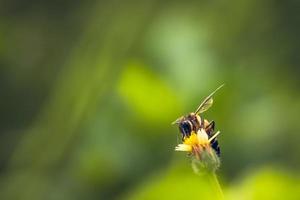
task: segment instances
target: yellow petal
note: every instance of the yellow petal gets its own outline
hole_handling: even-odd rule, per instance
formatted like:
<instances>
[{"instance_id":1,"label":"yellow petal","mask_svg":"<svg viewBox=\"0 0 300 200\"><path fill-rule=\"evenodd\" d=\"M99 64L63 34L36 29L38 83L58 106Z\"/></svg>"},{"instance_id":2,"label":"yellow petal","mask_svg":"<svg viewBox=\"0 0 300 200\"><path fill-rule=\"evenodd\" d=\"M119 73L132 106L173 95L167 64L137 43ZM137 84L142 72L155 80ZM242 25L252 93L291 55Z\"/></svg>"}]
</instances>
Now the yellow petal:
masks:
<instances>
[{"instance_id":1,"label":"yellow petal","mask_svg":"<svg viewBox=\"0 0 300 200\"><path fill-rule=\"evenodd\" d=\"M192 146L191 145L183 144L179 144L175 147L175 151L188 151L188 152L192 151Z\"/></svg>"},{"instance_id":2,"label":"yellow petal","mask_svg":"<svg viewBox=\"0 0 300 200\"><path fill-rule=\"evenodd\" d=\"M208 138L208 134L206 133L204 129L200 129L199 131L198 129L197 136L198 142L200 145L203 144L208 144L209 142Z\"/></svg>"},{"instance_id":3,"label":"yellow petal","mask_svg":"<svg viewBox=\"0 0 300 200\"><path fill-rule=\"evenodd\" d=\"M184 144L191 145L192 146L198 144L198 141L197 134L194 133L196 132L192 132L190 136L184 140Z\"/></svg>"}]
</instances>

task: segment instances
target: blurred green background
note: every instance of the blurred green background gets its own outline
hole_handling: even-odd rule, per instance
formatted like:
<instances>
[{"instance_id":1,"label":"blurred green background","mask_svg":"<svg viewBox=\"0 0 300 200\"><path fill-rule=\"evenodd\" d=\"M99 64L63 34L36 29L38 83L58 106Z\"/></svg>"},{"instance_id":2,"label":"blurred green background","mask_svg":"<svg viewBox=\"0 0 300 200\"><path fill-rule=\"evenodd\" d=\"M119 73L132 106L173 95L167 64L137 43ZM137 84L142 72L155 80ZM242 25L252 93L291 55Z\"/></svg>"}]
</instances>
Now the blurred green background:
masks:
<instances>
[{"instance_id":1,"label":"blurred green background","mask_svg":"<svg viewBox=\"0 0 300 200\"><path fill-rule=\"evenodd\" d=\"M41 1L1 0L0 5L0 83L1 90L0 119L0 199L50 200L105 199L216 199L209 183L192 173L189 158L183 153L173 151L180 138L177 128L171 125L172 121L182 115L195 110L199 103L211 92L222 83L227 84L215 96L214 106L204 114L205 118L216 121L216 128L222 132L219 138L222 165L218 174L226 199L300 199L300 181L299 177L300 157L300 125L299 121L300 105L299 85L300 81L300 25L300 2L291 0L285 1L258 0L232 1L211 0L207 1L103 1L89 0Z\"/></svg>"}]
</instances>

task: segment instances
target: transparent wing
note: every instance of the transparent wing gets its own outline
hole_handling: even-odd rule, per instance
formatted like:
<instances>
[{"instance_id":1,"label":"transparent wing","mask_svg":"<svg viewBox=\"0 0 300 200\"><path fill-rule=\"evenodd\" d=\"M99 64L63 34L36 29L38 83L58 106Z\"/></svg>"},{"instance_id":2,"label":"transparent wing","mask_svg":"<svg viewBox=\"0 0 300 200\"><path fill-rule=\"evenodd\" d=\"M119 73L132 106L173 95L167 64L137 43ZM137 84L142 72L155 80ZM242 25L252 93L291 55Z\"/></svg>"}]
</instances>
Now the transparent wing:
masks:
<instances>
[{"instance_id":1,"label":"transparent wing","mask_svg":"<svg viewBox=\"0 0 300 200\"><path fill-rule=\"evenodd\" d=\"M201 106L200 105L195 113L197 114L205 112L207 110L212 106L213 102L213 98L211 97L209 98L202 103Z\"/></svg>"},{"instance_id":2,"label":"transparent wing","mask_svg":"<svg viewBox=\"0 0 300 200\"><path fill-rule=\"evenodd\" d=\"M209 109L212 105L213 104L213 100L212 96L220 89L224 86L224 84L220 86L207 97L204 100L199 106L195 112L195 114L203 113L204 112Z\"/></svg>"}]
</instances>

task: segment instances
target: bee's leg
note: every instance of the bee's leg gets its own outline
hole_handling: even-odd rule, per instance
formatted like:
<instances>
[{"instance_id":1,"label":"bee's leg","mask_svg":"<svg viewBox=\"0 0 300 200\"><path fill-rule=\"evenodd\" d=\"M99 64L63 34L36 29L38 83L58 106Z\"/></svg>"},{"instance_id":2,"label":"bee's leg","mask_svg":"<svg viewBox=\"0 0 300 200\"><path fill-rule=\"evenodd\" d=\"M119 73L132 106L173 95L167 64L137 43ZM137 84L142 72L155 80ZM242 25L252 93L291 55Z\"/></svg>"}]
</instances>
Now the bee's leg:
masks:
<instances>
[{"instance_id":1,"label":"bee's leg","mask_svg":"<svg viewBox=\"0 0 300 200\"><path fill-rule=\"evenodd\" d=\"M212 121L210 123L205 126L205 130L209 136L210 138L212 136L215 128L215 123L216 122Z\"/></svg>"},{"instance_id":2,"label":"bee's leg","mask_svg":"<svg viewBox=\"0 0 300 200\"><path fill-rule=\"evenodd\" d=\"M205 129L209 137L209 138L213 136L215 134L213 134L215 127L215 123L214 121L208 122L207 120L206 124ZM212 139L214 140L211 140L210 144L211 146L215 151L218 156L220 156L220 148L218 142L216 138Z\"/></svg>"}]
</instances>

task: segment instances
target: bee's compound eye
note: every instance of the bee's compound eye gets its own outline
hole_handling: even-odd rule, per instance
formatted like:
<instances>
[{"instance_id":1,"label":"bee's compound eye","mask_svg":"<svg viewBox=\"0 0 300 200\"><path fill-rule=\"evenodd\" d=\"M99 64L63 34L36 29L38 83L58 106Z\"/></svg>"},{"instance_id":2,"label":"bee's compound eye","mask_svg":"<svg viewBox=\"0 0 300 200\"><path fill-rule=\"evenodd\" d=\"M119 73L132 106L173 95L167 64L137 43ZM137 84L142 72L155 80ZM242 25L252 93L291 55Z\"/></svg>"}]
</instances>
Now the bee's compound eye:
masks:
<instances>
[{"instance_id":1,"label":"bee's compound eye","mask_svg":"<svg viewBox=\"0 0 300 200\"><path fill-rule=\"evenodd\" d=\"M181 134L182 132L183 137L187 137L191 135L192 127L191 128L191 123L187 121L184 121L180 123L179 127Z\"/></svg>"}]
</instances>

